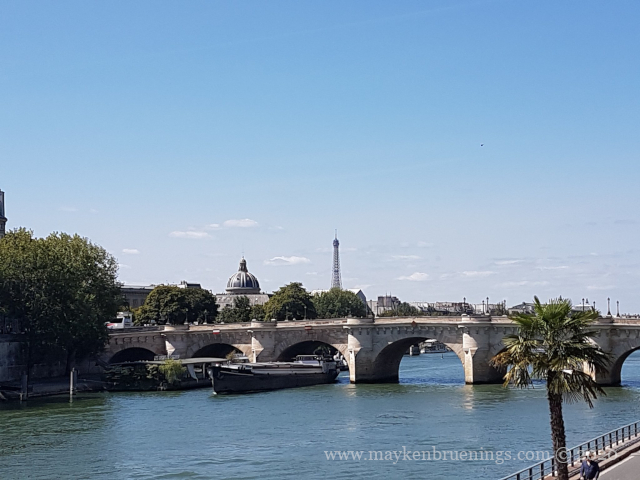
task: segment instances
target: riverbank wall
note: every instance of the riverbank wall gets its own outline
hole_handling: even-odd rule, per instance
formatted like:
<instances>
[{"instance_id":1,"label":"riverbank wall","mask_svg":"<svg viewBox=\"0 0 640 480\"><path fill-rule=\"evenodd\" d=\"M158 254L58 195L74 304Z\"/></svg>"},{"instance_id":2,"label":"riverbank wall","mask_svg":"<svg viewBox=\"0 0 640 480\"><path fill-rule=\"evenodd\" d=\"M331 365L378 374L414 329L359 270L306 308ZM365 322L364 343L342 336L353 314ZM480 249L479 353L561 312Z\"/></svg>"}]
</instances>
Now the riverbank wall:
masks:
<instances>
[{"instance_id":1,"label":"riverbank wall","mask_svg":"<svg viewBox=\"0 0 640 480\"><path fill-rule=\"evenodd\" d=\"M20 334L0 334L0 384L5 383L12 383L20 380L22 373L26 372L27 368L27 345L24 336ZM32 363L30 371L30 379L44 379L60 377L64 376L66 371L66 357L63 353L55 354L50 353L44 356L40 352L36 351L32 353ZM86 360L77 363L76 368L80 374L96 373L99 371L95 366L95 362Z\"/></svg>"}]
</instances>

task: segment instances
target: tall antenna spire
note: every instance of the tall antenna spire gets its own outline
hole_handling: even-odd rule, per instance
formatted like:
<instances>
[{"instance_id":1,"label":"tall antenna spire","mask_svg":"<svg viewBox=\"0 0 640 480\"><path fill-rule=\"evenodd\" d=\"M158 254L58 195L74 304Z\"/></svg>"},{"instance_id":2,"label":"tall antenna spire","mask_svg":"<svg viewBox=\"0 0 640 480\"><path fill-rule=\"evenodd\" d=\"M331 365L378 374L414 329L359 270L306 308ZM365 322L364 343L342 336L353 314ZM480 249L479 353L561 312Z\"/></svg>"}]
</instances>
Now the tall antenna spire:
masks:
<instances>
[{"instance_id":1,"label":"tall antenna spire","mask_svg":"<svg viewBox=\"0 0 640 480\"><path fill-rule=\"evenodd\" d=\"M339 249L339 242L337 238L337 229L333 243L333 266L331 286L332 290L334 288L342 289L341 276L340 270Z\"/></svg>"},{"instance_id":2,"label":"tall antenna spire","mask_svg":"<svg viewBox=\"0 0 640 480\"><path fill-rule=\"evenodd\" d=\"M5 225L7 221L7 219L5 216L4 192L0 190L0 239L4 237L5 235Z\"/></svg>"}]
</instances>

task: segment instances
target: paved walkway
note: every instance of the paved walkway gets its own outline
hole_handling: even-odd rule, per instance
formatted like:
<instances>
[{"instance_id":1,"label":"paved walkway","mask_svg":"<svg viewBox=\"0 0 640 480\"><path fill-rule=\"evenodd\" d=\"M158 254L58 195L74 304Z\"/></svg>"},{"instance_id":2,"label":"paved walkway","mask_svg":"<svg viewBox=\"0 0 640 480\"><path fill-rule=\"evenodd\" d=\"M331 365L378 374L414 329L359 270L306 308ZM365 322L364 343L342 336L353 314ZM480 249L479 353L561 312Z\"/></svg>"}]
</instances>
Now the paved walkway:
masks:
<instances>
[{"instance_id":1,"label":"paved walkway","mask_svg":"<svg viewBox=\"0 0 640 480\"><path fill-rule=\"evenodd\" d=\"M617 464L609 468L600 475L600 480L636 480L640 478L640 451L632 454L628 458Z\"/></svg>"}]
</instances>

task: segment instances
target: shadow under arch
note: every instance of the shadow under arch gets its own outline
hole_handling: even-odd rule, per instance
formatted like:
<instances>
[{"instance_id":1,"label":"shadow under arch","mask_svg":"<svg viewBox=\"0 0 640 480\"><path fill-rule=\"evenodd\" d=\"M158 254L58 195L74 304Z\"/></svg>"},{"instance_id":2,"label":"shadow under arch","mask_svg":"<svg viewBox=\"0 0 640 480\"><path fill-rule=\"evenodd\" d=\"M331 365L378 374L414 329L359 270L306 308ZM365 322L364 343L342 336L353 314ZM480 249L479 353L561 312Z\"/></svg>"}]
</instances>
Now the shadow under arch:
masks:
<instances>
[{"instance_id":1,"label":"shadow under arch","mask_svg":"<svg viewBox=\"0 0 640 480\"><path fill-rule=\"evenodd\" d=\"M109 364L128 362L143 361L151 361L155 359L156 354L152 351L145 348L137 347L132 347L121 350L113 355L109 360Z\"/></svg>"},{"instance_id":2,"label":"shadow under arch","mask_svg":"<svg viewBox=\"0 0 640 480\"><path fill-rule=\"evenodd\" d=\"M201 358L205 357L216 358L226 358L230 354L235 353L242 354L243 352L239 349L231 344L221 343L213 343L215 344L210 344L203 347L194 352L191 358Z\"/></svg>"},{"instance_id":3,"label":"shadow under arch","mask_svg":"<svg viewBox=\"0 0 640 480\"><path fill-rule=\"evenodd\" d=\"M380 351L373 362L372 371L375 372L375 383L399 383L399 374L400 364L405 354L411 345L416 345L427 340L438 340L430 337L409 337L392 342ZM459 352L452 347L441 341L453 350L460 359L463 368L464 364ZM463 381L464 379L464 369L463 371Z\"/></svg>"},{"instance_id":4,"label":"shadow under arch","mask_svg":"<svg viewBox=\"0 0 640 480\"><path fill-rule=\"evenodd\" d=\"M338 351L338 349L327 343L315 340L310 340L296 343L283 350L277 358L276 361L293 361L297 355L314 355L312 354L321 355L329 355L333 357Z\"/></svg>"}]
</instances>

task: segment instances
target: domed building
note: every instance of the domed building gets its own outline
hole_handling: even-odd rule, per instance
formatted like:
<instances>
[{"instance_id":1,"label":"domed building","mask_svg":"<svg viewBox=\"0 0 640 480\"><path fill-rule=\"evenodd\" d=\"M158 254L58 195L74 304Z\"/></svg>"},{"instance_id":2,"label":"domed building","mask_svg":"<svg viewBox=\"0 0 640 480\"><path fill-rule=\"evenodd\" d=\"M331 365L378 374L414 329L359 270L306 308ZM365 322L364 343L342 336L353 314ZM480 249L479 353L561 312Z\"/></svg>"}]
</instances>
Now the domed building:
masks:
<instances>
[{"instance_id":1,"label":"domed building","mask_svg":"<svg viewBox=\"0 0 640 480\"><path fill-rule=\"evenodd\" d=\"M216 298L220 309L224 309L226 306L233 307L235 298L239 296L245 296L249 298L251 305L261 305L267 302L269 297L266 293L261 293L258 279L248 271L246 261L243 256L240 262L238 271L229 278L226 289L226 293L220 294L216 294Z\"/></svg>"},{"instance_id":2,"label":"domed building","mask_svg":"<svg viewBox=\"0 0 640 480\"><path fill-rule=\"evenodd\" d=\"M260 294L260 287L257 278L247 270L246 261L243 256L241 260L238 272L230 277L227 283L226 292L230 294L242 295L255 294Z\"/></svg>"}]
</instances>

